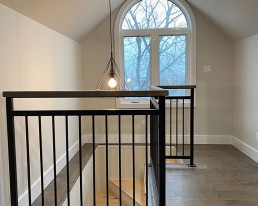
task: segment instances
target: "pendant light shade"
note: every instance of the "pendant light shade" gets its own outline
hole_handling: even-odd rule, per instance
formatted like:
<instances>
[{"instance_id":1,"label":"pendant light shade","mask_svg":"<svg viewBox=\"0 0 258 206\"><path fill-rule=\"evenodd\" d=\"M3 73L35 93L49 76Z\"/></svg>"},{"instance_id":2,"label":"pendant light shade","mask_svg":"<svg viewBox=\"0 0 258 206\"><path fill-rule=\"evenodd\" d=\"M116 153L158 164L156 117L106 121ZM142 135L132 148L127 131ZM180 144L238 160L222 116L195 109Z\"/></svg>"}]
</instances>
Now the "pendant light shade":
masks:
<instances>
[{"instance_id":1,"label":"pendant light shade","mask_svg":"<svg viewBox=\"0 0 258 206\"><path fill-rule=\"evenodd\" d=\"M98 84L96 89L99 90L125 90L126 88L126 86L123 78L120 72L114 59L112 54L111 53L111 57L101 78Z\"/></svg>"},{"instance_id":2,"label":"pendant light shade","mask_svg":"<svg viewBox=\"0 0 258 206\"><path fill-rule=\"evenodd\" d=\"M112 17L111 4L110 0L109 1L109 8L110 16L109 14L110 22L109 28L110 32L110 53L111 55L105 70L97 86L96 90L123 90L127 89L126 86L123 76L120 71L117 65L113 56L113 44L112 25L111 19Z\"/></svg>"}]
</instances>

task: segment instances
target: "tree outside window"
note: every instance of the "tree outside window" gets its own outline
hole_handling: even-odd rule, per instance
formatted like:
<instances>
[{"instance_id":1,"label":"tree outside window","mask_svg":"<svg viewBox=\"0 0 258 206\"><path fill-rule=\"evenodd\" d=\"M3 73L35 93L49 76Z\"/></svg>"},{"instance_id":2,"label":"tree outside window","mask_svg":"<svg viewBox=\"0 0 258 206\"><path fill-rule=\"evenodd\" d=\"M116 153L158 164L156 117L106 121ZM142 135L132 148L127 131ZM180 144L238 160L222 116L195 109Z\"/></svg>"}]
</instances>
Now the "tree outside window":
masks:
<instances>
[{"instance_id":1,"label":"tree outside window","mask_svg":"<svg viewBox=\"0 0 258 206\"><path fill-rule=\"evenodd\" d=\"M190 55L189 50L189 42L191 39L191 30L189 20L181 9L176 4L179 0L172 2L168 0L142 0L127 9L125 15L122 16L119 32L122 55L122 67L127 87L131 90L145 90L149 88L149 85L182 85L189 84L190 75L189 62ZM178 90L179 91L174 91L173 95L184 95L186 92Z\"/></svg>"}]
</instances>

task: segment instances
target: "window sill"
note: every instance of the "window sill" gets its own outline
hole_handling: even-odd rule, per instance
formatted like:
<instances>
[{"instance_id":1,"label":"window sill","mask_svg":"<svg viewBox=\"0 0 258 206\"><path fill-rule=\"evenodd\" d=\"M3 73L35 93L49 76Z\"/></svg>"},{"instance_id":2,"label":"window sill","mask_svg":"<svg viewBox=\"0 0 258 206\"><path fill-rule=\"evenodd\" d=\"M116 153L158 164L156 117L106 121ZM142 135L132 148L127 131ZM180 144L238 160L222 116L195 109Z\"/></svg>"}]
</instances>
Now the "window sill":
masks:
<instances>
[{"instance_id":1,"label":"window sill","mask_svg":"<svg viewBox=\"0 0 258 206\"><path fill-rule=\"evenodd\" d=\"M126 100L122 98L117 98L116 101L116 108L121 109L132 109L130 108L139 109L150 108L150 104L149 100ZM185 100L184 107L186 108L190 108L190 101L186 100ZM169 100L166 100L166 108L170 108L170 102ZM179 101L178 103L178 107L181 108L183 107L183 103ZM171 104L172 106L172 108L176 108L176 102L174 102ZM196 103L195 101L194 107L196 107Z\"/></svg>"}]
</instances>

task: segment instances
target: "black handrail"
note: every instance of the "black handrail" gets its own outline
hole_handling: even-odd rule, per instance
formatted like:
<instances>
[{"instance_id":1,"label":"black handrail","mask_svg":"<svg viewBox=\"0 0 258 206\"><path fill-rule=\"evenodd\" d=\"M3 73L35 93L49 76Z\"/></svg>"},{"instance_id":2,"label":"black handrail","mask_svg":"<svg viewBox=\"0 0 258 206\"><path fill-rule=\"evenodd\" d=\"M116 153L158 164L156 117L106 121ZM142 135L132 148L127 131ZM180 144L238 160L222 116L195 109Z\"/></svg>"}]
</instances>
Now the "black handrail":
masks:
<instances>
[{"instance_id":1,"label":"black handrail","mask_svg":"<svg viewBox=\"0 0 258 206\"><path fill-rule=\"evenodd\" d=\"M143 90L133 91L129 90L119 91L105 91L101 90L83 91L7 91L3 92L3 97L16 98L89 98L110 97L153 97L166 96L168 95L168 91L164 89L152 87L150 87L150 90Z\"/></svg>"}]
</instances>

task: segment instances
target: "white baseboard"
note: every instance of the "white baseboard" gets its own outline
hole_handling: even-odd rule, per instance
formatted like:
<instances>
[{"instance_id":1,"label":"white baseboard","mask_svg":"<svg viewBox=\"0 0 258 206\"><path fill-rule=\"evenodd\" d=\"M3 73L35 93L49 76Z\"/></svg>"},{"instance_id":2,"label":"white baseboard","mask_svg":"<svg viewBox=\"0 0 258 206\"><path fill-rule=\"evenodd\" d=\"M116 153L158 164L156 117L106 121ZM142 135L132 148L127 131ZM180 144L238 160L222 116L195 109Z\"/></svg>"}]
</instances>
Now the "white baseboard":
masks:
<instances>
[{"instance_id":1,"label":"white baseboard","mask_svg":"<svg viewBox=\"0 0 258 206\"><path fill-rule=\"evenodd\" d=\"M195 144L232 144L232 136L226 135L195 135L195 141L194 139ZM122 134L121 137L121 142L124 143L131 143L132 141L132 135L130 134ZM105 134L96 134L95 137L95 142L96 144L101 143L105 143ZM146 135L140 135L136 134L135 137L135 143L145 143L146 139ZM108 139L109 143L118 143L118 134L109 134ZM84 139L86 143L92 143L92 135L87 134L83 136L83 140ZM185 135L185 143L188 144L190 143L190 139L189 135ZM178 142L180 145L183 141L182 140L182 135L178 135ZM166 142L170 142L170 136L166 134ZM175 143L176 136L172 134L172 142Z\"/></svg>"},{"instance_id":2,"label":"white baseboard","mask_svg":"<svg viewBox=\"0 0 258 206\"><path fill-rule=\"evenodd\" d=\"M231 145L232 143L232 136L228 135L195 135L194 140L195 144L227 144Z\"/></svg>"},{"instance_id":3,"label":"white baseboard","mask_svg":"<svg viewBox=\"0 0 258 206\"><path fill-rule=\"evenodd\" d=\"M32 201L33 203L36 199L41 193L41 178L39 178L36 182L32 184L31 191L31 195ZM46 188L51 182L54 178L54 173L53 171L54 169L52 165L44 174L44 188ZM57 160L56 164L57 174L66 166L66 155L65 153ZM19 202L19 206L25 206L29 205L28 198L28 192L27 190L24 194L19 197L18 202ZM71 160L74 156L79 150L79 142L77 141L74 145L70 147L69 152L69 159ZM82 145L83 144L86 142L82 141Z\"/></svg>"},{"instance_id":4,"label":"white baseboard","mask_svg":"<svg viewBox=\"0 0 258 206\"><path fill-rule=\"evenodd\" d=\"M242 141L235 137L232 137L232 145L235 147L243 153L245 154L256 162L258 163L258 151Z\"/></svg>"}]
</instances>

